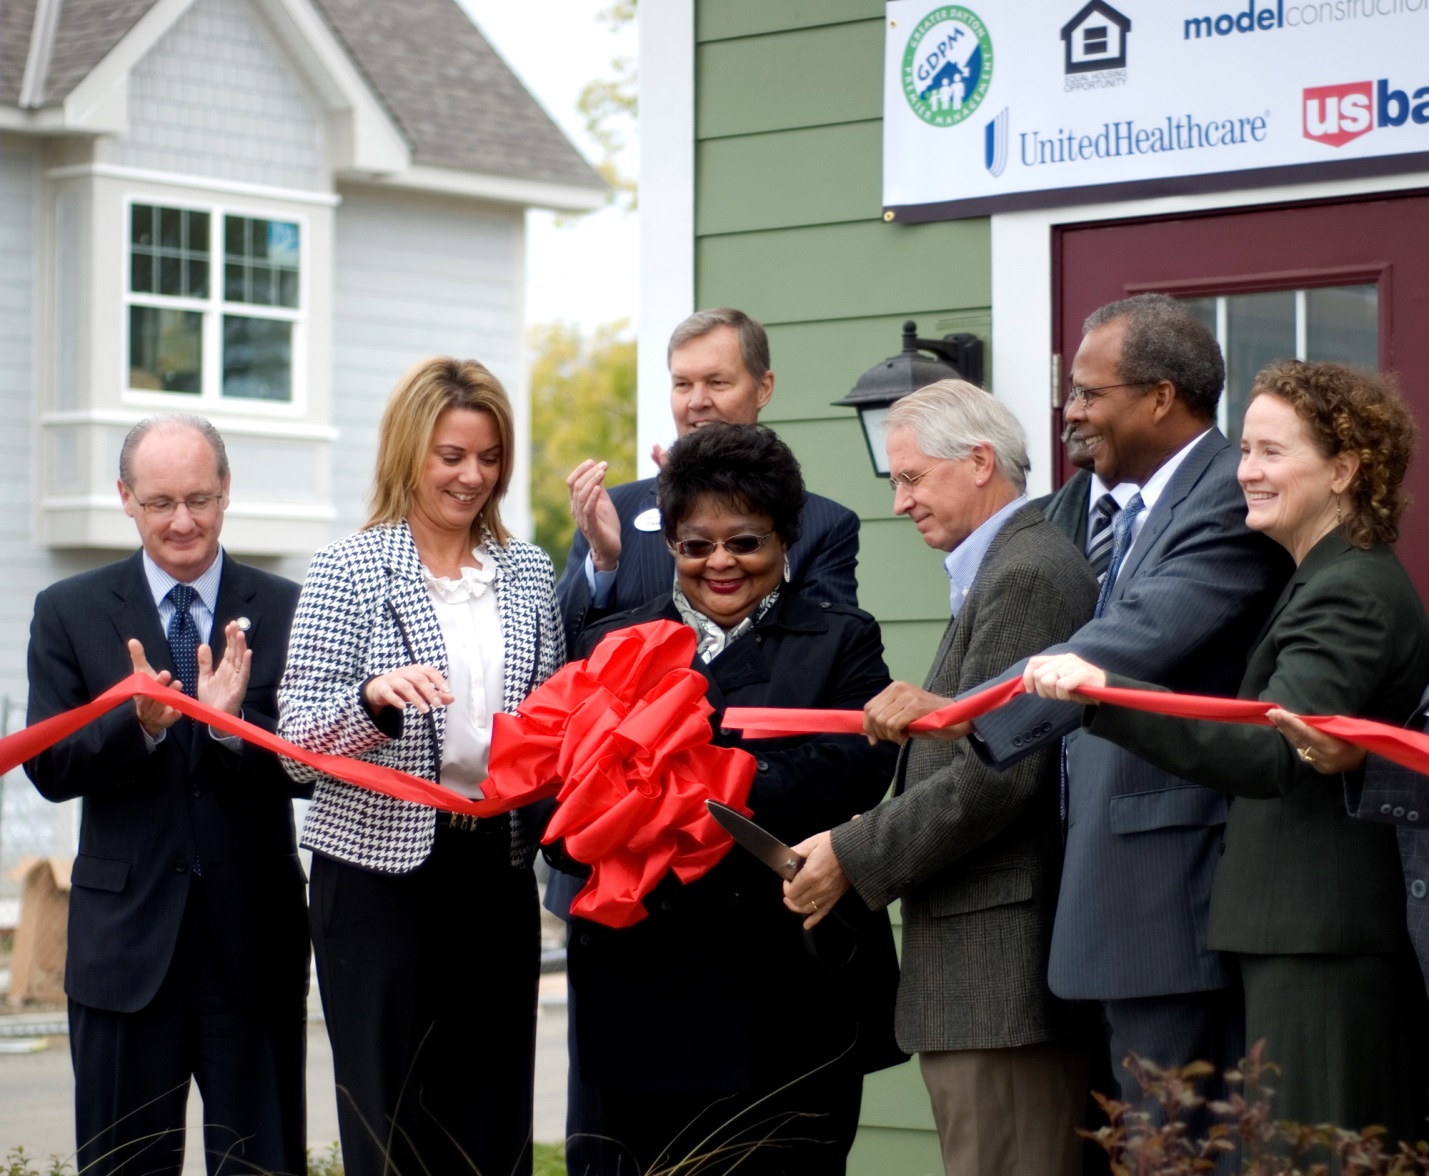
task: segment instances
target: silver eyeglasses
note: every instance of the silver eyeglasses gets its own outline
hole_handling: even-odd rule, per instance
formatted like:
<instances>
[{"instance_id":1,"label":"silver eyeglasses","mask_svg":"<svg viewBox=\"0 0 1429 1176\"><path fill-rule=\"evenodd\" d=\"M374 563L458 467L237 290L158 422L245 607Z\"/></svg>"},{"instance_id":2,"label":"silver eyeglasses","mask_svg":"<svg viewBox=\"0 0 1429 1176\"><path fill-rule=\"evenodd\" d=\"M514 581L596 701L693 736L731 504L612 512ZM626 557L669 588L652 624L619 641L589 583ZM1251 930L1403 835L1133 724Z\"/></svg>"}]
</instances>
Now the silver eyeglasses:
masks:
<instances>
[{"instance_id":1,"label":"silver eyeglasses","mask_svg":"<svg viewBox=\"0 0 1429 1176\"><path fill-rule=\"evenodd\" d=\"M159 497L145 501L134 495L134 499L148 516L163 519L174 515L181 501L190 515L199 516L208 513L223 499L221 494L192 494L180 500Z\"/></svg>"},{"instance_id":2,"label":"silver eyeglasses","mask_svg":"<svg viewBox=\"0 0 1429 1176\"><path fill-rule=\"evenodd\" d=\"M1088 406L1098 400L1108 392L1119 388L1132 387L1149 387L1153 381L1125 383L1088 388L1073 384L1070 388L1067 400L1068 406L1080 400L1084 407Z\"/></svg>"},{"instance_id":3,"label":"silver eyeglasses","mask_svg":"<svg viewBox=\"0 0 1429 1176\"><path fill-rule=\"evenodd\" d=\"M911 489L933 469L935 465L949 459L937 459L933 465L915 474L902 473L892 476L888 479L891 488L896 495L900 488Z\"/></svg>"}]
</instances>

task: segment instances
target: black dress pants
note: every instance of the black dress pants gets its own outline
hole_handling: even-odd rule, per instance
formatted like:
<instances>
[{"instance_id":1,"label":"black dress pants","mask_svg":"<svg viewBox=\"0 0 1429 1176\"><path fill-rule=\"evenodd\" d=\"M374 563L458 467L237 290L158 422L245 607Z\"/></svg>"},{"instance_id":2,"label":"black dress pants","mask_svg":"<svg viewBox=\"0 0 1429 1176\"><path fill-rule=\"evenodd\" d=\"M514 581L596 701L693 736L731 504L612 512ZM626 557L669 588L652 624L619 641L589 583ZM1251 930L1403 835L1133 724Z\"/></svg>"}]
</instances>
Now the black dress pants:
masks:
<instances>
[{"instance_id":1,"label":"black dress pants","mask_svg":"<svg viewBox=\"0 0 1429 1176\"><path fill-rule=\"evenodd\" d=\"M530 1174L536 1002L539 950L537 898L533 872L511 867L506 821L490 821L469 832L439 823L431 856L416 870L406 875L379 875L315 853L311 878L310 913L321 997L333 1051L343 1163L347 1176L481 1173L486 1176Z\"/></svg>"},{"instance_id":2,"label":"black dress pants","mask_svg":"<svg viewBox=\"0 0 1429 1176\"><path fill-rule=\"evenodd\" d=\"M306 1172L304 1074L306 1042L306 994L295 986L290 1004L275 1010L256 1011L236 1000L221 969L200 880L193 880L177 944L165 978L150 1005L134 1013L111 1012L69 1001L70 1043L74 1071L78 1169L89 1176L179 1176L184 1162L186 1108L191 1078L196 1081L203 1101L203 1144L209 1176L270 1173L300 1176Z\"/></svg>"}]
</instances>

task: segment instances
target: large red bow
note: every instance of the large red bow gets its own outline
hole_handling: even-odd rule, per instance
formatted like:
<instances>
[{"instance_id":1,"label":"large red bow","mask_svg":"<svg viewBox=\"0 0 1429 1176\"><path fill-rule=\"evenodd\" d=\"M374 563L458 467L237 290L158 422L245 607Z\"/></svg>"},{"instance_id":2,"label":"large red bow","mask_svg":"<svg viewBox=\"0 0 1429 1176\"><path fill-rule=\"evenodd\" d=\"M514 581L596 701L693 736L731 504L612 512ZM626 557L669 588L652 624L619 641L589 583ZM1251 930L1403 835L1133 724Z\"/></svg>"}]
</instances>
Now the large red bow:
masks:
<instances>
[{"instance_id":1,"label":"large red bow","mask_svg":"<svg viewBox=\"0 0 1429 1176\"><path fill-rule=\"evenodd\" d=\"M744 751L712 745L705 678L691 666L697 644L693 631L681 623L658 621L619 630L605 637L586 661L567 665L524 700L515 716L496 715L486 797L506 803L546 791L552 781L561 781L558 807L545 834L547 844L562 837L569 856L592 866L591 878L572 904L572 913L615 927L629 926L647 915L641 901L669 870L686 883L704 875L734 844L707 812L704 801L711 798L743 811L755 772L755 759Z\"/></svg>"}]
</instances>

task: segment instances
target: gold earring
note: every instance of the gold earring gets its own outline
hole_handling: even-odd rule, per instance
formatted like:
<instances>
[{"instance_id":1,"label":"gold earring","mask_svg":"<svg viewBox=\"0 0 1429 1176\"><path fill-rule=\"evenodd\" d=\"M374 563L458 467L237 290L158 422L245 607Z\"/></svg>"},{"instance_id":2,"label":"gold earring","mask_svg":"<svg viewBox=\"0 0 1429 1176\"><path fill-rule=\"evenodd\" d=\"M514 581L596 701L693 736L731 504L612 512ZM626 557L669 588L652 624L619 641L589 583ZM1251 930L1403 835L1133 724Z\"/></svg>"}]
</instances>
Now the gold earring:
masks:
<instances>
[{"instance_id":1,"label":"gold earring","mask_svg":"<svg viewBox=\"0 0 1429 1176\"><path fill-rule=\"evenodd\" d=\"M1335 499L1336 520L1338 525L1342 525L1343 521L1339 496L1337 495Z\"/></svg>"}]
</instances>

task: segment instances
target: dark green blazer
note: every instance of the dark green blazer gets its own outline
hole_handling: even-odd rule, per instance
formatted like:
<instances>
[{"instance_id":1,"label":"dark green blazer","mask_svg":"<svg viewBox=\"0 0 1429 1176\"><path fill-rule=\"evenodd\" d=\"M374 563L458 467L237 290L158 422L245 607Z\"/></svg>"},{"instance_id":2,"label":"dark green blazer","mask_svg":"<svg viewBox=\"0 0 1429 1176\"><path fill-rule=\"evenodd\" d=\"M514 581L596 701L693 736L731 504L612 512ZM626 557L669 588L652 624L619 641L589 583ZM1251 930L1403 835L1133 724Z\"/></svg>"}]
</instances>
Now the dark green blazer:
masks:
<instances>
[{"instance_id":1,"label":"dark green blazer","mask_svg":"<svg viewBox=\"0 0 1429 1176\"><path fill-rule=\"evenodd\" d=\"M1402 874L1393 829L1352 819L1345 810L1340 778L1321 776L1303 762L1275 729L1168 718L1110 706L1089 708L1089 730L1176 774L1233 795L1223 853L1216 872L1210 907L1209 944L1219 950L1261 954L1309 953L1354 954L1393 951L1406 944ZM1356 550L1337 530L1311 549L1284 589L1250 655L1239 697L1270 700L1301 714L1342 714L1399 723L1415 706L1429 672L1429 619L1404 569L1387 546ZM1114 685L1142 685L1114 677Z\"/></svg>"}]
</instances>

